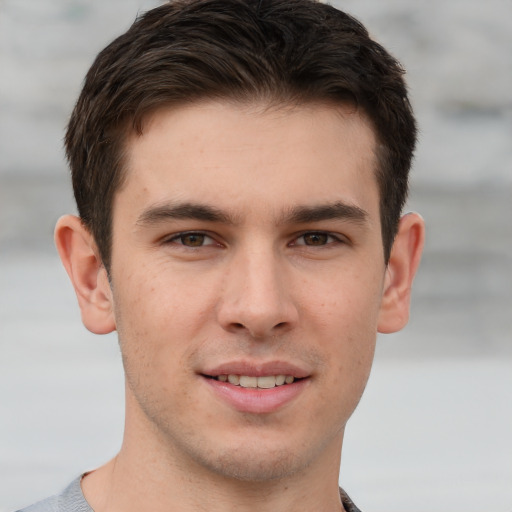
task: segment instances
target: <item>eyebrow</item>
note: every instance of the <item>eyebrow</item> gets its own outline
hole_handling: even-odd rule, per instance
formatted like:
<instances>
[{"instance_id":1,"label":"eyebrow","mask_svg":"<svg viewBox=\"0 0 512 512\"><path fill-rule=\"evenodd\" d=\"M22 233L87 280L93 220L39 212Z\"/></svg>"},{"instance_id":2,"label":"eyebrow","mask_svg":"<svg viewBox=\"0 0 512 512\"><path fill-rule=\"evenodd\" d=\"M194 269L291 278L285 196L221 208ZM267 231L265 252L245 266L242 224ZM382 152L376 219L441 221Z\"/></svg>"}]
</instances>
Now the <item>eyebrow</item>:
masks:
<instances>
[{"instance_id":1,"label":"eyebrow","mask_svg":"<svg viewBox=\"0 0 512 512\"><path fill-rule=\"evenodd\" d=\"M138 218L136 224L142 226L152 225L171 220L188 219L235 225L238 219L224 211L213 206L199 203L186 202L173 204L169 203L153 205L144 210ZM276 224L301 224L340 219L362 224L368 220L368 213L360 207L342 202L309 206L298 206L292 207L285 212Z\"/></svg>"},{"instance_id":2,"label":"eyebrow","mask_svg":"<svg viewBox=\"0 0 512 512\"><path fill-rule=\"evenodd\" d=\"M336 202L329 204L324 204L313 206L299 206L291 208L284 216L283 221L286 223L311 223L328 220L346 220L361 224L365 223L369 216L366 211L357 206L341 202Z\"/></svg>"},{"instance_id":3,"label":"eyebrow","mask_svg":"<svg viewBox=\"0 0 512 512\"><path fill-rule=\"evenodd\" d=\"M167 203L160 205L154 205L144 210L137 220L137 225L151 225L170 220L183 219L191 219L212 222L217 222L229 224L234 224L234 219L219 209L209 205L186 202L177 204Z\"/></svg>"}]
</instances>

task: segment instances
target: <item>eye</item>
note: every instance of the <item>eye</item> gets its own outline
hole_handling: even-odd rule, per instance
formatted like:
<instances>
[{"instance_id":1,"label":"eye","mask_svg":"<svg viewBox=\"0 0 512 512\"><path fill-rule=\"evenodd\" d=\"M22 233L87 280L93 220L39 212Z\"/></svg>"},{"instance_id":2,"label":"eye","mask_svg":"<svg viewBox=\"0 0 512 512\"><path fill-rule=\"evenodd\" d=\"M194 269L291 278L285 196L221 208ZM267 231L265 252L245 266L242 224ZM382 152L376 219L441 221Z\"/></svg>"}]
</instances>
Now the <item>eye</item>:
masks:
<instances>
[{"instance_id":1,"label":"eye","mask_svg":"<svg viewBox=\"0 0 512 512\"><path fill-rule=\"evenodd\" d=\"M341 239L333 235L326 232L309 232L305 233L296 239L293 245L312 246L312 247L319 246L323 246L334 243L342 243Z\"/></svg>"},{"instance_id":2,"label":"eye","mask_svg":"<svg viewBox=\"0 0 512 512\"><path fill-rule=\"evenodd\" d=\"M199 232L187 232L178 234L167 240L167 243L172 243L182 245L186 247L194 248L203 246L212 245L216 243L211 237L203 233Z\"/></svg>"}]
</instances>

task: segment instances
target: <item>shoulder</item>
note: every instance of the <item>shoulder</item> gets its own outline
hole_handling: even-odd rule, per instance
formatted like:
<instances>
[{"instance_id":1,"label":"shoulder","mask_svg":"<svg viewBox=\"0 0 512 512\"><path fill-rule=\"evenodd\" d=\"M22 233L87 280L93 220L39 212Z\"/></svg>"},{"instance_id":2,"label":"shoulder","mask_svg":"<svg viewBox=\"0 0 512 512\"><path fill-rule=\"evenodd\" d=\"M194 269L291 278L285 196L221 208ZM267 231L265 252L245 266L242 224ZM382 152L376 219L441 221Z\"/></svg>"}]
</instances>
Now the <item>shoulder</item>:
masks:
<instances>
[{"instance_id":1,"label":"shoulder","mask_svg":"<svg viewBox=\"0 0 512 512\"><path fill-rule=\"evenodd\" d=\"M346 512L361 512L360 510L352 501L342 488L339 488L340 497L344 508Z\"/></svg>"},{"instance_id":2,"label":"shoulder","mask_svg":"<svg viewBox=\"0 0 512 512\"><path fill-rule=\"evenodd\" d=\"M17 511L18 512L59 512L58 503L59 499L58 496L52 496L52 497L45 499L27 507Z\"/></svg>"},{"instance_id":3,"label":"shoulder","mask_svg":"<svg viewBox=\"0 0 512 512\"><path fill-rule=\"evenodd\" d=\"M72 482L61 494L50 497L18 511L16 512L94 512L87 503L82 493L80 484L81 476Z\"/></svg>"}]
</instances>

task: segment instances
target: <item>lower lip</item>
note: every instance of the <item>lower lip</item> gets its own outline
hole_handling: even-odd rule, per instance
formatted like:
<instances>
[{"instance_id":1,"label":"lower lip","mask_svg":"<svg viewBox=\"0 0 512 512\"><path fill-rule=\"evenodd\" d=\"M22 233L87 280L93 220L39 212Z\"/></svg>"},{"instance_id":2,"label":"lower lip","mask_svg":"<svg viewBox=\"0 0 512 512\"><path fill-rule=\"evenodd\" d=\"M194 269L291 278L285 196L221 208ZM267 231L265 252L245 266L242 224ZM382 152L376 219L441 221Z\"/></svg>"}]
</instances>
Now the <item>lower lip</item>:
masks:
<instances>
[{"instance_id":1,"label":"lower lip","mask_svg":"<svg viewBox=\"0 0 512 512\"><path fill-rule=\"evenodd\" d=\"M308 382L308 379L303 379L296 381L291 384L287 384L268 389L254 388L246 388L228 383L205 377L203 378L217 396L240 412L259 414L270 413L276 411L290 402L298 396L304 389Z\"/></svg>"}]
</instances>

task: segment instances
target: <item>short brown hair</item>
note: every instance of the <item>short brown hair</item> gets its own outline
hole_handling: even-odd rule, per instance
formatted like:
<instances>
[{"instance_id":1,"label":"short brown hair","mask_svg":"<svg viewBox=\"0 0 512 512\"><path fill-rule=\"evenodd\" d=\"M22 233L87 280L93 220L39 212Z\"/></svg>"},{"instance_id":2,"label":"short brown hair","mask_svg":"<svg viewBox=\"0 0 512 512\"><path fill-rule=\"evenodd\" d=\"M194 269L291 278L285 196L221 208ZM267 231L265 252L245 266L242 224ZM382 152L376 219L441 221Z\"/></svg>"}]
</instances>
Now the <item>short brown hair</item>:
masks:
<instances>
[{"instance_id":1,"label":"short brown hair","mask_svg":"<svg viewBox=\"0 0 512 512\"><path fill-rule=\"evenodd\" d=\"M108 271L110 263L113 196L122 183L124 145L127 135L134 132L141 134L145 115L164 106L187 103L207 98L243 101L264 100L279 104L317 102L349 104L361 109L372 124L378 140L376 172L380 195L380 212L385 259L388 259L408 190L408 176L416 140L416 124L407 96L402 67L381 45L371 39L363 25L349 15L330 6L313 0L176 0L147 12L136 20L128 31L116 39L99 54L89 71L69 123L65 141L79 215L95 238L103 263Z\"/></svg>"}]
</instances>

